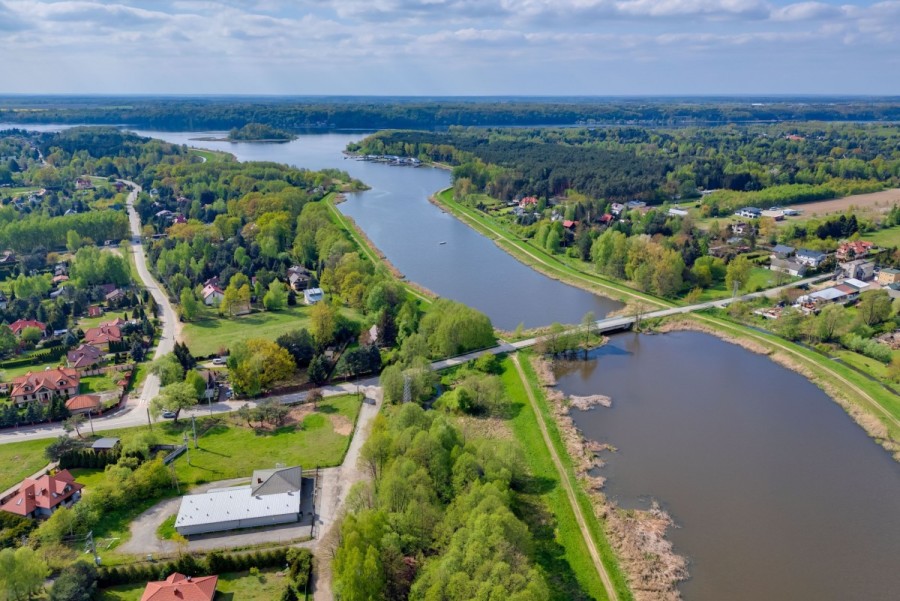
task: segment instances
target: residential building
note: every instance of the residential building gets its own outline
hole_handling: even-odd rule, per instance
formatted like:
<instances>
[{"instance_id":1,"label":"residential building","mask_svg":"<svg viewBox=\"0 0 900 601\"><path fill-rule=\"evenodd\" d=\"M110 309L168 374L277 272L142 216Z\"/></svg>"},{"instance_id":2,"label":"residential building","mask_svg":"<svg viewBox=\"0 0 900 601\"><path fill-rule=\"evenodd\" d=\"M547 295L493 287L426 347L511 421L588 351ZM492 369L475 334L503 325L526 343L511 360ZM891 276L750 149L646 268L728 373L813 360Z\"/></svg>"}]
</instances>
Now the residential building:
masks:
<instances>
[{"instance_id":1,"label":"residential building","mask_svg":"<svg viewBox=\"0 0 900 601\"><path fill-rule=\"evenodd\" d=\"M787 245L777 244L772 249L771 257L776 258L785 259L794 255L795 253L795 248Z\"/></svg>"},{"instance_id":2,"label":"residential building","mask_svg":"<svg viewBox=\"0 0 900 601\"><path fill-rule=\"evenodd\" d=\"M605 224L603 225L608 225L614 221L614 217L612 214L608 213L604 213L599 219L600 223Z\"/></svg>"},{"instance_id":3,"label":"residential building","mask_svg":"<svg viewBox=\"0 0 900 601\"><path fill-rule=\"evenodd\" d=\"M860 293L862 289L848 283L844 283L834 287L838 290L846 294L846 297L840 302L848 303L852 302L858 299ZM845 280L846 282L850 280Z\"/></svg>"},{"instance_id":4,"label":"residential building","mask_svg":"<svg viewBox=\"0 0 900 601\"><path fill-rule=\"evenodd\" d=\"M162 581L148 582L140 601L212 601L216 594L218 576L191 577L175 572Z\"/></svg>"},{"instance_id":5,"label":"residential building","mask_svg":"<svg viewBox=\"0 0 900 601\"><path fill-rule=\"evenodd\" d=\"M615 216L620 216L625 209L625 205L621 203L612 203L610 207L610 212Z\"/></svg>"},{"instance_id":6,"label":"residential building","mask_svg":"<svg viewBox=\"0 0 900 601\"><path fill-rule=\"evenodd\" d=\"M92 181L88 178L76 178L75 184L76 190L86 190L94 188Z\"/></svg>"},{"instance_id":7,"label":"residential building","mask_svg":"<svg viewBox=\"0 0 900 601\"><path fill-rule=\"evenodd\" d=\"M95 347L104 352L109 352L110 344L122 342L122 334L119 325L112 323L105 323L97 327L88 329L84 334L84 343Z\"/></svg>"},{"instance_id":8,"label":"residential building","mask_svg":"<svg viewBox=\"0 0 900 601\"><path fill-rule=\"evenodd\" d=\"M70 368L58 368L35 372L28 372L24 375L13 378L11 382L12 386L10 393L11 402L21 406L28 402L39 401L47 404L55 397L69 398L77 394L80 381L80 377L76 369Z\"/></svg>"},{"instance_id":9,"label":"residential building","mask_svg":"<svg viewBox=\"0 0 900 601\"><path fill-rule=\"evenodd\" d=\"M796 261L778 258L771 258L770 265L770 270L784 273L796 277L801 277L806 274L807 266Z\"/></svg>"},{"instance_id":10,"label":"residential building","mask_svg":"<svg viewBox=\"0 0 900 601\"><path fill-rule=\"evenodd\" d=\"M734 214L738 216L749 219L753 219L761 217L762 212L760 209L753 207L745 207L739 210Z\"/></svg>"},{"instance_id":11,"label":"residential building","mask_svg":"<svg viewBox=\"0 0 900 601\"><path fill-rule=\"evenodd\" d=\"M175 523L175 529L183 536L264 526L271 526L299 521L301 516L301 489L303 485L302 469L298 466L254 471L250 485L210 490L204 494L188 495L183 497Z\"/></svg>"},{"instance_id":12,"label":"residential building","mask_svg":"<svg viewBox=\"0 0 900 601\"><path fill-rule=\"evenodd\" d=\"M807 295L799 297L798 302L802 304L806 302L823 303L833 302L838 303L845 303L849 301L847 292L839 289L836 287L832 287L817 291Z\"/></svg>"},{"instance_id":13,"label":"residential building","mask_svg":"<svg viewBox=\"0 0 900 601\"><path fill-rule=\"evenodd\" d=\"M864 259L858 259L854 260L839 263L844 278L856 278L864 281L873 279L874 275L875 263Z\"/></svg>"},{"instance_id":14,"label":"residential building","mask_svg":"<svg viewBox=\"0 0 900 601\"><path fill-rule=\"evenodd\" d=\"M107 303L111 303L118 302L125 298L126 293L122 289L116 288L106 294L105 294L104 298Z\"/></svg>"},{"instance_id":15,"label":"residential building","mask_svg":"<svg viewBox=\"0 0 900 601\"><path fill-rule=\"evenodd\" d=\"M19 319L10 324L10 328L15 336L19 337L26 328L36 328L40 330L43 336L46 336L47 327L44 323L34 320L27 320Z\"/></svg>"},{"instance_id":16,"label":"residential building","mask_svg":"<svg viewBox=\"0 0 900 601\"><path fill-rule=\"evenodd\" d=\"M855 278L845 278L841 283L842 286L846 286L860 292L870 289L870 284Z\"/></svg>"},{"instance_id":17,"label":"residential building","mask_svg":"<svg viewBox=\"0 0 900 601\"><path fill-rule=\"evenodd\" d=\"M806 249L799 249L796 253L796 261L814 269L818 268L825 260L827 256L825 252Z\"/></svg>"},{"instance_id":18,"label":"residential building","mask_svg":"<svg viewBox=\"0 0 900 601\"><path fill-rule=\"evenodd\" d=\"M637 209L641 209L646 207L647 203L643 201L635 200L631 200L626 203L626 207L630 210Z\"/></svg>"},{"instance_id":19,"label":"residential building","mask_svg":"<svg viewBox=\"0 0 900 601\"><path fill-rule=\"evenodd\" d=\"M77 482L68 470L62 470L53 475L47 474L35 479L27 478L22 482L15 494L0 506L0 510L28 518L49 517L60 507L69 507L80 499L83 485Z\"/></svg>"},{"instance_id":20,"label":"residential building","mask_svg":"<svg viewBox=\"0 0 900 601\"><path fill-rule=\"evenodd\" d=\"M93 318L99 317L103 315L103 308L99 305L92 305L88 307L88 317Z\"/></svg>"},{"instance_id":21,"label":"residential building","mask_svg":"<svg viewBox=\"0 0 900 601\"><path fill-rule=\"evenodd\" d=\"M208 306L216 306L220 304L224 297L224 292L218 285L210 283L204 286L201 294L204 304Z\"/></svg>"},{"instance_id":22,"label":"residential building","mask_svg":"<svg viewBox=\"0 0 900 601\"><path fill-rule=\"evenodd\" d=\"M519 207L523 209L536 209L538 202L538 198L529 196L522 198L519 202Z\"/></svg>"},{"instance_id":23,"label":"residential building","mask_svg":"<svg viewBox=\"0 0 900 601\"><path fill-rule=\"evenodd\" d=\"M678 216L683 217L688 216L689 212L687 210L675 207L668 208L668 215L673 216Z\"/></svg>"},{"instance_id":24,"label":"residential building","mask_svg":"<svg viewBox=\"0 0 900 601\"><path fill-rule=\"evenodd\" d=\"M882 268L879 272L877 278L878 283L885 286L892 284L900 283L900 270L891 268Z\"/></svg>"},{"instance_id":25,"label":"residential building","mask_svg":"<svg viewBox=\"0 0 900 601\"><path fill-rule=\"evenodd\" d=\"M314 288L310 289L304 290L304 300L305 304L309 305L313 305L323 300L324 298L324 291L320 288Z\"/></svg>"},{"instance_id":26,"label":"residential building","mask_svg":"<svg viewBox=\"0 0 900 601\"><path fill-rule=\"evenodd\" d=\"M900 298L900 283L890 284L886 285L884 289L887 290L888 294L890 298L895 299Z\"/></svg>"},{"instance_id":27,"label":"residential building","mask_svg":"<svg viewBox=\"0 0 900 601\"><path fill-rule=\"evenodd\" d=\"M839 246L836 252L836 258L840 261L847 261L856 259L867 256L873 247L873 243L865 240L843 241Z\"/></svg>"},{"instance_id":28,"label":"residential building","mask_svg":"<svg viewBox=\"0 0 900 601\"><path fill-rule=\"evenodd\" d=\"M293 290L297 292L304 290L309 286L311 279L311 274L305 267L299 266L293 266L287 269L287 275L288 283Z\"/></svg>"},{"instance_id":29,"label":"residential building","mask_svg":"<svg viewBox=\"0 0 900 601\"><path fill-rule=\"evenodd\" d=\"M120 439L116 437L104 437L94 442L91 447L94 452L97 453L109 452L114 450L120 445Z\"/></svg>"},{"instance_id":30,"label":"residential building","mask_svg":"<svg viewBox=\"0 0 900 601\"><path fill-rule=\"evenodd\" d=\"M568 230L573 230L577 227L577 222L573 220L563 220L562 223L563 227Z\"/></svg>"},{"instance_id":31,"label":"residential building","mask_svg":"<svg viewBox=\"0 0 900 601\"><path fill-rule=\"evenodd\" d=\"M766 210L761 210L761 217L764 217L773 219L776 221L780 221L784 220L785 214L784 210L778 209L770 209Z\"/></svg>"},{"instance_id":32,"label":"residential building","mask_svg":"<svg viewBox=\"0 0 900 601\"><path fill-rule=\"evenodd\" d=\"M101 400L99 395L91 395L86 394L82 395L77 395L67 400L65 404L66 408L74 415L80 413L84 414L89 413L99 412L101 405Z\"/></svg>"},{"instance_id":33,"label":"residential building","mask_svg":"<svg viewBox=\"0 0 900 601\"><path fill-rule=\"evenodd\" d=\"M78 370L88 370L99 366L104 360L104 353L98 348L90 344L82 344L67 353L67 365Z\"/></svg>"}]
</instances>

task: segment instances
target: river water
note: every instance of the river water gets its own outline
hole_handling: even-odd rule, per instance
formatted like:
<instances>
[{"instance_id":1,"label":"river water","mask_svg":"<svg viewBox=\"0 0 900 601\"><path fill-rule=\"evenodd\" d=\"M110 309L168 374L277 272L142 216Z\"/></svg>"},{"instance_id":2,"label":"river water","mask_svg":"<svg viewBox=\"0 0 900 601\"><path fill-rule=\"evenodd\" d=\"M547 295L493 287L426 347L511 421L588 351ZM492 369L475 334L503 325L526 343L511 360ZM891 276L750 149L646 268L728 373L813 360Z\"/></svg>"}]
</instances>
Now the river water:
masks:
<instances>
[{"instance_id":1,"label":"river water","mask_svg":"<svg viewBox=\"0 0 900 601\"><path fill-rule=\"evenodd\" d=\"M606 394L613 399L612 407L573 412L574 421L588 439L609 443L618 450L604 455L607 465L598 471L607 478L606 493L624 507L645 507L655 499L672 515L677 527L668 532L677 552L689 558L692 578L681 587L688 601L829 600L884 600L900 598L900 466L865 434L836 403L802 376L742 348L703 333L681 332L662 335L619 334L585 361L562 362L557 365L558 389L569 395Z\"/></svg>"},{"instance_id":2,"label":"river water","mask_svg":"<svg viewBox=\"0 0 900 601\"><path fill-rule=\"evenodd\" d=\"M364 136L360 133L335 133L303 135L289 143L273 144L196 141L200 137L224 137L222 132L209 134L138 131L137 133L173 142L230 152L243 161L272 161L310 169L339 168L370 186L370 190L348 195L348 200L338 206L341 211L355 220L372 241L407 278L442 296L459 301L482 311L500 328L513 331L521 322L527 328L549 325L554 322L579 323L584 314L591 310L599 318L622 306L619 302L587 292L549 278L520 263L487 239L428 201L429 196L450 185L450 173L441 169L400 167L343 158L342 151L348 143Z\"/></svg>"}]
</instances>

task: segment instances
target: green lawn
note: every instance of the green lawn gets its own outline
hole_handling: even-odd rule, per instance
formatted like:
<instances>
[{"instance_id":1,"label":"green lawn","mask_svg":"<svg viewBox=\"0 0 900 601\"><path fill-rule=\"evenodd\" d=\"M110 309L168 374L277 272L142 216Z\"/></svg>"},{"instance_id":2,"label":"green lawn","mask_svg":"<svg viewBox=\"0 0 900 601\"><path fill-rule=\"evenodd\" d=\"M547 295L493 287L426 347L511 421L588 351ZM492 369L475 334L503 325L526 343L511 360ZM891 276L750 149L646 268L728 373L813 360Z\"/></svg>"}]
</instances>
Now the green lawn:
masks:
<instances>
[{"instance_id":1,"label":"green lawn","mask_svg":"<svg viewBox=\"0 0 900 601\"><path fill-rule=\"evenodd\" d=\"M205 158L207 161L214 162L234 161L234 156L229 153L220 151L214 151L202 149L190 148L189 152Z\"/></svg>"},{"instance_id":2,"label":"green lawn","mask_svg":"<svg viewBox=\"0 0 900 601\"><path fill-rule=\"evenodd\" d=\"M517 441L522 445L533 483L524 491L519 512L529 524L535 537L535 560L543 569L551 588L551 599L564 600L582 598L581 590L585 591L594 599L606 599L607 595L590 555L565 491L560 485L558 473L543 439L534 413L527 399L526 392L511 360L505 359L502 379L507 394L513 405L511 424ZM552 440L574 486L578 500L592 536L614 583L619 598L623 601L631 598L624 575L619 569L613 552L594 514L590 500L578 484L571 462L556 426L554 418L549 414L543 394L528 363L528 355L524 354L519 358L539 403Z\"/></svg>"},{"instance_id":3,"label":"green lawn","mask_svg":"<svg viewBox=\"0 0 900 601\"><path fill-rule=\"evenodd\" d=\"M29 372L34 372L43 371L48 368L56 368L65 363L65 359L61 359L53 362L21 366L10 368L0 367L0 380L8 381L15 377L23 375Z\"/></svg>"},{"instance_id":4,"label":"green lawn","mask_svg":"<svg viewBox=\"0 0 900 601\"><path fill-rule=\"evenodd\" d=\"M879 231L867 233L862 235L862 239L870 241L881 247L893 247L900 246L900 226L879 230Z\"/></svg>"},{"instance_id":5,"label":"green lawn","mask_svg":"<svg viewBox=\"0 0 900 601\"><path fill-rule=\"evenodd\" d=\"M208 356L247 338L264 338L273 340L289 330L309 327L309 306L299 305L275 312L257 312L244 316L224 319L210 311L206 312L206 317L195 322L185 324L183 331L184 339L194 356ZM352 319L360 319L359 313L351 309L341 309L342 314Z\"/></svg>"},{"instance_id":6,"label":"green lawn","mask_svg":"<svg viewBox=\"0 0 900 601\"><path fill-rule=\"evenodd\" d=\"M0 445L0 493L45 466L48 462L44 455L44 449L50 444L51 440L36 440Z\"/></svg>"},{"instance_id":7,"label":"green lawn","mask_svg":"<svg viewBox=\"0 0 900 601\"><path fill-rule=\"evenodd\" d=\"M82 394L106 392L112 390L118 390L114 380L107 374L102 375L86 376L81 378L79 388L79 392Z\"/></svg>"},{"instance_id":8,"label":"green lawn","mask_svg":"<svg viewBox=\"0 0 900 601\"><path fill-rule=\"evenodd\" d=\"M217 590L216 601L268 601L280 598L281 594L287 583L286 576L278 574L279 569L265 569L260 571L259 576L253 576L246 572L227 573L219 575ZM100 592L99 601L139 601L145 588L144 582L139 584L123 585L104 589Z\"/></svg>"},{"instance_id":9,"label":"green lawn","mask_svg":"<svg viewBox=\"0 0 900 601\"><path fill-rule=\"evenodd\" d=\"M175 529L175 523L178 515L171 515L163 521L157 529L157 536L162 540L171 540L177 532Z\"/></svg>"}]
</instances>

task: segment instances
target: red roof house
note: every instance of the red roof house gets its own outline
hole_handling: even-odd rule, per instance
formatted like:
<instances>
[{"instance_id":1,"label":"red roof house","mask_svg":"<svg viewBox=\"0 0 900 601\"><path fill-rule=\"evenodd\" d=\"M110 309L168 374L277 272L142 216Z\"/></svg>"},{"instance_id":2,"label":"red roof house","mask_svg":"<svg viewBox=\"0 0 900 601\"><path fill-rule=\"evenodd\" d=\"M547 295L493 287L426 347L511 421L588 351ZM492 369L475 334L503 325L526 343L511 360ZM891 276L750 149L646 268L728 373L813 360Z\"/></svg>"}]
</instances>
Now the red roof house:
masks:
<instances>
[{"instance_id":1,"label":"red roof house","mask_svg":"<svg viewBox=\"0 0 900 601\"><path fill-rule=\"evenodd\" d=\"M140 601L211 601L215 595L218 576L189 577L176 572L170 575L165 581L148 582Z\"/></svg>"},{"instance_id":2,"label":"red roof house","mask_svg":"<svg viewBox=\"0 0 900 601\"><path fill-rule=\"evenodd\" d=\"M91 305L88 309L88 317L95 318L103 315L103 308L98 305Z\"/></svg>"},{"instance_id":3,"label":"red roof house","mask_svg":"<svg viewBox=\"0 0 900 601\"><path fill-rule=\"evenodd\" d=\"M45 517L51 515L59 506L69 506L79 499L83 485L76 482L68 470L62 470L53 475L45 475L36 479L26 478L22 483L16 493L0 506L0 510L26 517Z\"/></svg>"},{"instance_id":4,"label":"red roof house","mask_svg":"<svg viewBox=\"0 0 900 601\"><path fill-rule=\"evenodd\" d=\"M76 395L79 387L80 377L76 369L70 368L58 368L35 372L29 372L12 380L12 389L10 393L11 402L21 405L27 402L38 401L49 403L55 395L66 398Z\"/></svg>"},{"instance_id":5,"label":"red roof house","mask_svg":"<svg viewBox=\"0 0 900 601\"><path fill-rule=\"evenodd\" d=\"M562 223L564 228L569 229L573 229L576 227L577 223L576 221L570 220L564 220Z\"/></svg>"},{"instance_id":6,"label":"red roof house","mask_svg":"<svg viewBox=\"0 0 900 601\"><path fill-rule=\"evenodd\" d=\"M121 330L119 326L111 323L106 323L94 328L88 329L84 335L84 343L105 351L109 351L109 343L121 342L122 338Z\"/></svg>"},{"instance_id":7,"label":"red roof house","mask_svg":"<svg viewBox=\"0 0 900 601\"><path fill-rule=\"evenodd\" d=\"M607 224L611 223L614 219L613 215L609 213L605 213L599 219L601 223Z\"/></svg>"},{"instance_id":8,"label":"red roof house","mask_svg":"<svg viewBox=\"0 0 900 601\"><path fill-rule=\"evenodd\" d=\"M519 207L521 208L536 207L538 203L538 199L534 197L525 197L519 201Z\"/></svg>"},{"instance_id":9,"label":"red roof house","mask_svg":"<svg viewBox=\"0 0 900 601\"><path fill-rule=\"evenodd\" d=\"M34 320L26 320L20 319L10 324L9 326L15 336L20 336L23 330L30 327L38 328L42 333L46 333L47 327L44 323Z\"/></svg>"},{"instance_id":10,"label":"red roof house","mask_svg":"<svg viewBox=\"0 0 900 601\"><path fill-rule=\"evenodd\" d=\"M65 403L66 408L73 414L80 413L87 413L97 411L100 409L100 396L96 395L86 395L78 395L71 398Z\"/></svg>"},{"instance_id":11,"label":"red roof house","mask_svg":"<svg viewBox=\"0 0 900 601\"><path fill-rule=\"evenodd\" d=\"M861 240L854 241L847 241L840 244L835 255L839 261L845 261L866 256L870 251L873 246L872 242Z\"/></svg>"}]
</instances>

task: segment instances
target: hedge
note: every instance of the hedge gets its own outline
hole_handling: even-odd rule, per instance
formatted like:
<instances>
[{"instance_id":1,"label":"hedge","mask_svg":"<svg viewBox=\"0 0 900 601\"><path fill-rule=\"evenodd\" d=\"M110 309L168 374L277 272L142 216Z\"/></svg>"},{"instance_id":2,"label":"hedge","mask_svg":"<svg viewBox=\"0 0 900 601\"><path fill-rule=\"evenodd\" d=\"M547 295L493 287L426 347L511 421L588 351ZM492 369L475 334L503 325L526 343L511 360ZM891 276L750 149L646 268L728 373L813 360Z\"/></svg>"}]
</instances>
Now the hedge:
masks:
<instances>
[{"instance_id":1,"label":"hedge","mask_svg":"<svg viewBox=\"0 0 900 601\"><path fill-rule=\"evenodd\" d=\"M136 564L119 567L100 568L98 584L103 587L140 582L162 580L175 571L191 576L200 576L210 574L245 571L253 567L261 568L270 567L285 567L287 548L285 548L243 553L225 553L214 551L201 560L192 554L184 554L176 561Z\"/></svg>"}]
</instances>

